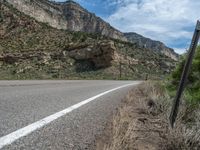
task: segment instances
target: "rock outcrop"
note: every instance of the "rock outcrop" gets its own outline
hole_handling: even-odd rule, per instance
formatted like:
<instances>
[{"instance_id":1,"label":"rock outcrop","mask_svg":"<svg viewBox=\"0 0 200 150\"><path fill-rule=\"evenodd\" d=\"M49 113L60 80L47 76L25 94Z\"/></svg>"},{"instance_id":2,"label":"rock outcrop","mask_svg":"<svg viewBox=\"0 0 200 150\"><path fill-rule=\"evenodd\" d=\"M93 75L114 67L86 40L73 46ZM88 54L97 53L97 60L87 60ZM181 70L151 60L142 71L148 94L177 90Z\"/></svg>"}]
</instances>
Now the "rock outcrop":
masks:
<instances>
[{"instance_id":1,"label":"rock outcrop","mask_svg":"<svg viewBox=\"0 0 200 150\"><path fill-rule=\"evenodd\" d=\"M103 68L111 66L111 63L114 58L114 53L116 50L115 46L113 41L100 41L100 42L94 45L87 46L83 48L76 49L76 48L70 51L69 54L70 57L76 60L86 60L92 62L94 64L95 68Z\"/></svg>"},{"instance_id":2,"label":"rock outcrop","mask_svg":"<svg viewBox=\"0 0 200 150\"><path fill-rule=\"evenodd\" d=\"M31 51L16 53L4 53L0 54L0 61L8 64L12 64L25 60L30 60L37 59L38 61L42 61L44 64L49 61L55 58L60 59L60 60L66 56L67 55L76 61L87 61L93 64L96 69L101 68L105 68L111 66L111 63L114 58L114 53L116 50L116 48L113 41L100 41L96 44L92 45L78 45L72 46L64 51L50 52L45 52L37 50L38 51Z\"/></svg>"}]
</instances>

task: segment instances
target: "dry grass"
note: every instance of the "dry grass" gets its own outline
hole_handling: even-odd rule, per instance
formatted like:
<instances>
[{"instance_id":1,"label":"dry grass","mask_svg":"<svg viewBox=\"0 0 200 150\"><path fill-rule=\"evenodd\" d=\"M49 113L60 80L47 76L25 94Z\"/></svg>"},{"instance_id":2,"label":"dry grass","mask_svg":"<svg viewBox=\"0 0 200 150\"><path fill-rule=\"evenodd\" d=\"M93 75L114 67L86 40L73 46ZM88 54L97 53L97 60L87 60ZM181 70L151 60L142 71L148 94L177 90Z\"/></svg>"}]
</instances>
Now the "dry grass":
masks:
<instances>
[{"instance_id":1,"label":"dry grass","mask_svg":"<svg viewBox=\"0 0 200 150\"><path fill-rule=\"evenodd\" d=\"M170 99L166 93L163 87L156 83L149 83L144 83L138 87L134 89L128 94L117 114L113 118L112 124L110 124L105 132L105 135L100 138L97 143L97 149L100 150L148 150L187 150L200 149L200 129L198 117L193 118L197 118L189 128L185 121L186 113L188 113L188 108L184 107L184 103L181 107L181 111L175 128L171 129L169 125L168 118L170 110ZM197 112L195 116L200 116ZM194 112L189 112L192 113L194 114Z\"/></svg>"}]
</instances>

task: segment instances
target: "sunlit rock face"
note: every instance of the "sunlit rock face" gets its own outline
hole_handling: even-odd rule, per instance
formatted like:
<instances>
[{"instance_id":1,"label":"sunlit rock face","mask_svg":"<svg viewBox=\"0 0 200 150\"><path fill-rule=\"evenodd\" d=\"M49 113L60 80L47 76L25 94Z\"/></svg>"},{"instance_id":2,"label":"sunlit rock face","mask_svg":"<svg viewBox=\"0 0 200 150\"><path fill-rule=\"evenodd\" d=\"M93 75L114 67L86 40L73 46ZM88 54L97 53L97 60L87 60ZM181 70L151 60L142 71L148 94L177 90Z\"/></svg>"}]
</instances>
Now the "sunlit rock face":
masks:
<instances>
[{"instance_id":1,"label":"sunlit rock face","mask_svg":"<svg viewBox=\"0 0 200 150\"><path fill-rule=\"evenodd\" d=\"M126 40L122 33L111 26L103 20L95 15L95 14L89 12L78 4L72 1L68 1L60 3L52 2L51 2L47 0L5 0L8 2L18 9L19 10L41 22L42 22L46 23L55 28L60 29L64 29L74 31L79 31L91 33L97 33L117 39Z\"/></svg>"}]
</instances>

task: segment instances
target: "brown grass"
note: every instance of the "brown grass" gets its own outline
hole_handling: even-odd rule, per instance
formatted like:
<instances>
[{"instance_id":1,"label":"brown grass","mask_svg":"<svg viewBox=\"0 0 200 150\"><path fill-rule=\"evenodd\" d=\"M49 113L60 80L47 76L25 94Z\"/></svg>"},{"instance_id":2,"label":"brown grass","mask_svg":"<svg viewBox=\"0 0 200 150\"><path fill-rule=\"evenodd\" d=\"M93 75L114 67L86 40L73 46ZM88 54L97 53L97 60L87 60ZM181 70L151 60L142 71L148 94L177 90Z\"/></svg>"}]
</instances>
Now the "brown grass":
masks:
<instances>
[{"instance_id":1,"label":"brown grass","mask_svg":"<svg viewBox=\"0 0 200 150\"><path fill-rule=\"evenodd\" d=\"M178 119L176 123L176 126L173 130L169 125L168 118L170 110L170 99L166 93L165 89L161 85L154 83L147 82L142 84L138 87L129 92L121 107L119 108L118 113L114 116L112 121L107 128L103 136L97 140L97 150L177 150L191 150L200 149L200 130L199 121L196 119L188 128L188 123L185 123L185 114L188 113L188 108L185 107L185 104L182 104ZM199 113L195 113L195 116L200 116ZM193 113L194 116L194 112L189 112Z\"/></svg>"}]
</instances>

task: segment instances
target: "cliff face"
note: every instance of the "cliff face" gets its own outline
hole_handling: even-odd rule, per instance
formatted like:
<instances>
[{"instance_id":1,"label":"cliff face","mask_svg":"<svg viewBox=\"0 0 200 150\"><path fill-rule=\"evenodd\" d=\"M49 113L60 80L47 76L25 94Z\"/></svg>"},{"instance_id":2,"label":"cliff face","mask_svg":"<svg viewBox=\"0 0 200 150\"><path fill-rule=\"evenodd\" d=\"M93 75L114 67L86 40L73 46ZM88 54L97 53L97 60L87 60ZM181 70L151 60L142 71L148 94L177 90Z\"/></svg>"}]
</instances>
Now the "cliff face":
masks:
<instances>
[{"instance_id":1,"label":"cliff face","mask_svg":"<svg viewBox=\"0 0 200 150\"><path fill-rule=\"evenodd\" d=\"M178 60L178 55L170 48L166 47L163 43L149 39L135 33L126 33L124 34L116 29L94 14L89 12L78 4L72 1L60 2L54 2L46 0L4 0L11 4L20 11L33 18L40 22L46 23L54 28L67 30L74 31L78 31L90 33L96 33L107 36L112 38L139 44L139 46L154 50L159 53L165 54L167 56L175 60Z\"/></svg>"},{"instance_id":2,"label":"cliff face","mask_svg":"<svg viewBox=\"0 0 200 150\"><path fill-rule=\"evenodd\" d=\"M64 18L61 11L51 3L49 1L45 0L4 0L11 4L17 9L21 12L25 13L25 14L34 18L38 21L47 23L51 26L60 29L67 29L67 22Z\"/></svg>"},{"instance_id":3,"label":"cliff face","mask_svg":"<svg viewBox=\"0 0 200 150\"><path fill-rule=\"evenodd\" d=\"M144 48L151 49L157 52L160 52L165 55L175 60L178 60L179 55L175 53L174 50L168 47L163 43L162 42L153 40L145 37L136 33L132 32L128 33L124 33L124 35L130 42L138 44L139 46Z\"/></svg>"},{"instance_id":4,"label":"cliff face","mask_svg":"<svg viewBox=\"0 0 200 150\"><path fill-rule=\"evenodd\" d=\"M51 2L47 0L5 0L14 6L16 8L22 12L32 17L41 22L44 22L55 28L60 29L65 29L73 31L79 31L91 33L97 33L117 39L126 40L126 39L121 32L115 29L96 15L89 12L78 4L72 1L68 1L61 3Z\"/></svg>"},{"instance_id":5,"label":"cliff face","mask_svg":"<svg viewBox=\"0 0 200 150\"><path fill-rule=\"evenodd\" d=\"M126 40L126 39L123 35L123 33L122 33L111 26L99 17L98 17L94 14L89 12L85 9L80 6L80 5L76 3L71 1L66 1L68 2L61 3L58 5L62 11L64 16L68 23L68 24L67 28L70 30L77 31L81 31L91 33L99 33L103 35L109 36L109 37L117 39Z\"/></svg>"}]
</instances>

